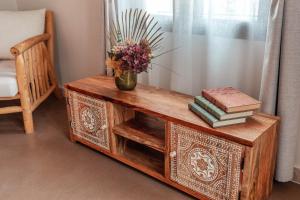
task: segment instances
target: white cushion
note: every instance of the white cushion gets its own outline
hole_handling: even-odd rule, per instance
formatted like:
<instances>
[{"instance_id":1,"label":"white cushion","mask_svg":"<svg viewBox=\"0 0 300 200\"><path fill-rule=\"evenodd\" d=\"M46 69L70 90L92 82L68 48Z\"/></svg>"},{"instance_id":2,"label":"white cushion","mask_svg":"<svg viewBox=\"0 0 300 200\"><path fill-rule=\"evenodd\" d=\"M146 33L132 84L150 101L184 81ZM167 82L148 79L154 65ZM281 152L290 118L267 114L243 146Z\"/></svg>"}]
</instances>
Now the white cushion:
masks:
<instances>
[{"instance_id":1,"label":"white cushion","mask_svg":"<svg viewBox=\"0 0 300 200\"><path fill-rule=\"evenodd\" d=\"M18 94L18 87L17 83L16 74L15 61L13 60L0 60L0 97L9 97L14 96Z\"/></svg>"},{"instance_id":2,"label":"white cushion","mask_svg":"<svg viewBox=\"0 0 300 200\"><path fill-rule=\"evenodd\" d=\"M3 76L16 76L16 72L15 61L13 60L0 60L0 75Z\"/></svg>"},{"instance_id":3,"label":"white cushion","mask_svg":"<svg viewBox=\"0 0 300 200\"><path fill-rule=\"evenodd\" d=\"M31 37L42 34L44 33L45 25L45 9L40 10L28 11L0 11L0 59L14 59L10 52L10 48L19 43Z\"/></svg>"}]
</instances>

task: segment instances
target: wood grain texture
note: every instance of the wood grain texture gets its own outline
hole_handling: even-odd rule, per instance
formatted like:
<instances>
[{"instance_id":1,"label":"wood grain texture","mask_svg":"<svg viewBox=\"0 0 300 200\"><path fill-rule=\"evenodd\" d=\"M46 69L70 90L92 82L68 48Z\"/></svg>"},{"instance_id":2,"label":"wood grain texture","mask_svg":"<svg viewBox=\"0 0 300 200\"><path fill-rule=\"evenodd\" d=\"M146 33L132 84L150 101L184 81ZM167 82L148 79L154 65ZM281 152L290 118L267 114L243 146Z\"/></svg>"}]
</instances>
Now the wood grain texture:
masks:
<instances>
[{"instance_id":1,"label":"wood grain texture","mask_svg":"<svg viewBox=\"0 0 300 200\"><path fill-rule=\"evenodd\" d=\"M21 112L23 111L21 106L10 106L6 107L0 108L0 114L5 114L14 113Z\"/></svg>"},{"instance_id":2,"label":"wood grain texture","mask_svg":"<svg viewBox=\"0 0 300 200\"><path fill-rule=\"evenodd\" d=\"M143 166L149 170L156 172L162 175L164 174L164 161L163 163L164 158L164 154L161 153L143 145L137 143L133 141L126 138L119 137L120 140L126 140L125 145L122 147L123 149L117 153L119 154L125 158L133 162Z\"/></svg>"},{"instance_id":3,"label":"wood grain texture","mask_svg":"<svg viewBox=\"0 0 300 200\"><path fill-rule=\"evenodd\" d=\"M108 125L108 129L110 144L110 151L114 154L118 153L117 152L117 139L115 135L114 133L113 135L114 119L114 111L113 104L111 102L107 102L106 105L107 113Z\"/></svg>"},{"instance_id":4,"label":"wood grain texture","mask_svg":"<svg viewBox=\"0 0 300 200\"><path fill-rule=\"evenodd\" d=\"M18 94L12 97L0 97L0 101L4 101L15 100L20 99L20 95Z\"/></svg>"},{"instance_id":5,"label":"wood grain texture","mask_svg":"<svg viewBox=\"0 0 300 200\"><path fill-rule=\"evenodd\" d=\"M47 48L50 58L51 61L54 65L54 45L55 35L55 31L54 26L55 28L54 19L54 15L53 11L47 10L46 13L45 33L46 33L52 36L47 40Z\"/></svg>"},{"instance_id":6,"label":"wood grain texture","mask_svg":"<svg viewBox=\"0 0 300 200\"><path fill-rule=\"evenodd\" d=\"M165 125L165 146L166 150L165 157L165 176L166 178L171 180L170 174L171 168L170 170L171 161L170 157L171 147L171 136L170 138L171 132L171 124L170 122L166 122Z\"/></svg>"},{"instance_id":7,"label":"wood grain texture","mask_svg":"<svg viewBox=\"0 0 300 200\"><path fill-rule=\"evenodd\" d=\"M67 89L65 89L64 92L64 94L66 102L67 113L68 119L69 134L69 138L72 142L76 142L75 141L73 138L73 129L71 124L72 122L71 111L69 99L70 98L70 94L69 94Z\"/></svg>"},{"instance_id":8,"label":"wood grain texture","mask_svg":"<svg viewBox=\"0 0 300 200\"><path fill-rule=\"evenodd\" d=\"M261 136L253 148L247 147L245 153L244 167L243 174L243 179L241 187L241 199L248 200L261 200L268 199L271 193L273 185L273 179L274 175L276 158L278 137L277 133L278 131L278 123L276 123Z\"/></svg>"},{"instance_id":9,"label":"wood grain texture","mask_svg":"<svg viewBox=\"0 0 300 200\"><path fill-rule=\"evenodd\" d=\"M114 121L114 125L118 125L131 119L135 117L135 113L132 109L116 104L112 104L113 108Z\"/></svg>"},{"instance_id":10,"label":"wood grain texture","mask_svg":"<svg viewBox=\"0 0 300 200\"><path fill-rule=\"evenodd\" d=\"M193 97L175 92L139 85L135 91L120 91L116 89L112 78L96 76L66 84L66 90L86 95L107 102L107 116L111 141L111 151L106 151L85 139L77 136L70 131L72 141L78 141L111 157L199 199L209 199L207 194L187 183L171 179L171 161L174 165L174 145L171 150L171 141L175 141L172 133L172 124L176 124L182 128L177 130L182 136L178 144L183 150L175 154L181 155L180 162L187 162L181 166L188 166L179 169L191 170L189 159L195 161L195 152L205 146L210 148L201 150L210 155L212 159L216 158L218 165L217 167L221 174L216 180L207 182L202 179L201 184L205 187L211 186L216 192L209 196L218 199L229 199L221 196L220 191L224 191L222 179L229 180L234 189L230 192L232 198L237 199L263 200L268 198L271 193L275 166L277 147L277 135L279 118L260 113L255 114L244 124L212 129L187 109L187 102L193 101ZM198 185L198 177L190 171L188 178ZM233 143L240 148L240 153L225 146ZM225 151L239 155L238 159L224 155ZM224 169L224 165L237 173L232 173ZM193 130L193 134L186 133L181 130ZM222 184L213 185L220 180ZM193 145L189 146L189 141L193 141ZM223 177L223 173L228 174Z\"/></svg>"},{"instance_id":11,"label":"wood grain texture","mask_svg":"<svg viewBox=\"0 0 300 200\"><path fill-rule=\"evenodd\" d=\"M146 126L142 123L140 123L136 120L133 119L116 126L113 128L113 132L116 134L132 140L150 147L158 151L163 152L165 151L165 144L164 137L165 133L164 129L157 128L153 128Z\"/></svg>"},{"instance_id":12,"label":"wood grain texture","mask_svg":"<svg viewBox=\"0 0 300 200\"><path fill-rule=\"evenodd\" d=\"M188 110L188 103L193 101L193 97L188 95L139 84L134 91L123 92L117 89L112 77L96 76L94 77L90 77L66 84L66 87L72 90L76 91L99 98L102 98L117 104L125 105L134 109L135 110L140 111L157 116L165 120L167 120L181 123L187 126L207 132L216 136L231 140L235 142L249 146L253 146L256 140L267 130L272 126L276 119L274 119L257 114L249 118L245 124L234 125L215 129L212 128L197 116Z\"/></svg>"},{"instance_id":13,"label":"wood grain texture","mask_svg":"<svg viewBox=\"0 0 300 200\"><path fill-rule=\"evenodd\" d=\"M19 55L23 53L27 50L34 46L35 45L41 42L47 41L51 36L49 34L45 33L44 34L36 36L35 36L24 41L20 43L15 45L15 46L10 49L11 53L15 56Z\"/></svg>"},{"instance_id":14,"label":"wood grain texture","mask_svg":"<svg viewBox=\"0 0 300 200\"><path fill-rule=\"evenodd\" d=\"M33 119L31 107L32 98L31 100L32 95L31 91L29 88L29 83L28 70L25 69L25 63L23 55L18 55L16 58L16 69L18 86L20 97L21 106L23 111L22 113L23 115L23 120L25 131L28 134L32 134L34 131Z\"/></svg>"},{"instance_id":15,"label":"wood grain texture","mask_svg":"<svg viewBox=\"0 0 300 200\"><path fill-rule=\"evenodd\" d=\"M109 109L110 109L108 118L110 122L109 122L111 125L110 135L112 144L112 149L111 149L113 153L117 154L117 153L119 149L119 152L123 150L120 146L119 142L121 142L117 139L117 135L114 133L113 128L115 126L117 126L135 117L135 113L133 110L123 106L109 102L108 101ZM122 143L122 145L126 145L123 143ZM120 141L123 142L124 142L125 141Z\"/></svg>"}]
</instances>

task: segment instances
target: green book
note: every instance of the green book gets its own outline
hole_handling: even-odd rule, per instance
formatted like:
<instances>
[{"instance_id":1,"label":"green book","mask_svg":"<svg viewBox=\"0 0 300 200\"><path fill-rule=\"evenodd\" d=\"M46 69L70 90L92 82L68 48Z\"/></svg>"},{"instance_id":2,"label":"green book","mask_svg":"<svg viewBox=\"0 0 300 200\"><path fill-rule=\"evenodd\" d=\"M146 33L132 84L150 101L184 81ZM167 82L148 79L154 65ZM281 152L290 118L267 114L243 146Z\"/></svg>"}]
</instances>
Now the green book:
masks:
<instances>
[{"instance_id":1,"label":"green book","mask_svg":"<svg viewBox=\"0 0 300 200\"><path fill-rule=\"evenodd\" d=\"M202 107L195 103L191 103L188 105L190 110L199 116L206 122L211 126L214 128L225 126L229 125L242 123L246 122L246 118L241 118L226 120L219 120L204 109Z\"/></svg>"},{"instance_id":2,"label":"green book","mask_svg":"<svg viewBox=\"0 0 300 200\"><path fill-rule=\"evenodd\" d=\"M208 100L201 96L196 96L194 99L195 103L199 105L203 108L208 112L216 117L217 119L222 120L234 119L239 118L243 118L248 117L253 115L253 111L249 111L233 113L227 113L222 110L215 105L208 101Z\"/></svg>"}]
</instances>

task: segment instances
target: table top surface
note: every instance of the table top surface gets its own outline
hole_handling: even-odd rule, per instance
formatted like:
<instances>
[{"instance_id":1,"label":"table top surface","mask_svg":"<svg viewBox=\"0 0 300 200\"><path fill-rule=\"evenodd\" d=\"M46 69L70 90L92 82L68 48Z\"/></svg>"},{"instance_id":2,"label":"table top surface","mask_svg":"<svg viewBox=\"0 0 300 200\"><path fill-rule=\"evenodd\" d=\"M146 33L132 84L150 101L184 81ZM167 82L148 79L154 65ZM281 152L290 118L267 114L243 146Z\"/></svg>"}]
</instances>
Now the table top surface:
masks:
<instances>
[{"instance_id":1,"label":"table top surface","mask_svg":"<svg viewBox=\"0 0 300 200\"><path fill-rule=\"evenodd\" d=\"M183 124L195 129L199 129L217 136L248 146L253 146L258 139L263 134L272 126L280 120L276 117L260 113L257 113L253 116L248 118L246 123L217 128L212 128L200 118L188 109L188 103L193 102L193 96L191 96L176 92L162 89L155 87L138 84L134 91L121 91L117 89L114 82L114 78L105 76L100 76L89 77L75 81L66 84L65 87L71 90L97 98L99 98L130 107L136 110L157 116L163 119Z\"/></svg>"}]
</instances>

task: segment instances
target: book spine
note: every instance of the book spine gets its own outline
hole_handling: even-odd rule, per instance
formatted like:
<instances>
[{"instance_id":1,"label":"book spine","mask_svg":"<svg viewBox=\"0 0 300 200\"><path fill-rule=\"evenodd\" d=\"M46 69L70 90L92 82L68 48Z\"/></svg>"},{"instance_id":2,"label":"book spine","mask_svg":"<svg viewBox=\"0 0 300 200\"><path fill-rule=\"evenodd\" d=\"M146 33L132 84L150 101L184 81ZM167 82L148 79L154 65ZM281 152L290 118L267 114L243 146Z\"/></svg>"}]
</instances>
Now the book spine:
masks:
<instances>
[{"instance_id":1,"label":"book spine","mask_svg":"<svg viewBox=\"0 0 300 200\"><path fill-rule=\"evenodd\" d=\"M215 117L212 116L206 111L196 104L195 103L191 103L190 105L189 103L189 109L193 112L199 116L206 122L211 126L213 127L215 122L219 120L213 118Z\"/></svg>"},{"instance_id":2,"label":"book spine","mask_svg":"<svg viewBox=\"0 0 300 200\"><path fill-rule=\"evenodd\" d=\"M195 104L196 103L206 110L207 111L213 115L217 118L220 119L221 117L220 113L219 113L215 110L208 104L201 100L197 98L195 98L194 102L195 100Z\"/></svg>"},{"instance_id":3,"label":"book spine","mask_svg":"<svg viewBox=\"0 0 300 200\"><path fill-rule=\"evenodd\" d=\"M202 91L202 96L204 97L209 101L224 111L227 112L228 108L220 102L217 100L215 98L205 91Z\"/></svg>"}]
</instances>

